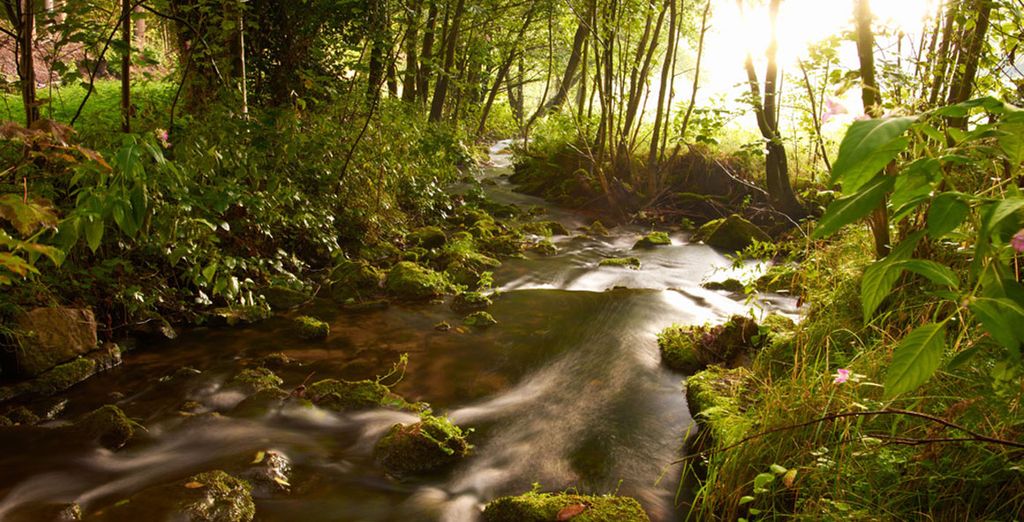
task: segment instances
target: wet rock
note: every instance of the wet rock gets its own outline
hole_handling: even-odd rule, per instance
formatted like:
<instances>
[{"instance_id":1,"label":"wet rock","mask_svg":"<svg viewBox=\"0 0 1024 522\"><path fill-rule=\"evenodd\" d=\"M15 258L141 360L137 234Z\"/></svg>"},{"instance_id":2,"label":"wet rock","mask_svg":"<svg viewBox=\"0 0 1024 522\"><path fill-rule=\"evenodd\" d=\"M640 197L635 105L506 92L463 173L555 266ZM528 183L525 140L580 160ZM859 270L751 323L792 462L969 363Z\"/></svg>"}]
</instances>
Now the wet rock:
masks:
<instances>
[{"instance_id":1,"label":"wet rock","mask_svg":"<svg viewBox=\"0 0 1024 522\"><path fill-rule=\"evenodd\" d=\"M296 361L283 352L274 352L261 357L258 361L261 366L271 369L280 368L284 368L296 363Z\"/></svg>"},{"instance_id":2,"label":"wet rock","mask_svg":"<svg viewBox=\"0 0 1024 522\"><path fill-rule=\"evenodd\" d=\"M730 278L723 281L712 281L704 283L700 286L710 290L720 290L735 293L741 293L745 291L745 284L734 278Z\"/></svg>"},{"instance_id":3,"label":"wet rock","mask_svg":"<svg viewBox=\"0 0 1024 522\"><path fill-rule=\"evenodd\" d=\"M491 299L487 296L479 292L464 292L455 296L451 304L451 309L459 313L466 313L474 311L483 310L487 309L492 303Z\"/></svg>"},{"instance_id":4,"label":"wet rock","mask_svg":"<svg viewBox=\"0 0 1024 522\"><path fill-rule=\"evenodd\" d=\"M542 221L538 222L531 222L523 224L521 228L525 232L536 235L543 236L565 236L569 235L568 229L563 225L555 221Z\"/></svg>"},{"instance_id":5,"label":"wet rock","mask_svg":"<svg viewBox=\"0 0 1024 522\"><path fill-rule=\"evenodd\" d=\"M257 392L270 389L277 389L283 382L283 380L266 367L244 369L233 378L230 384L235 387L241 388L251 393Z\"/></svg>"},{"instance_id":6,"label":"wet rock","mask_svg":"<svg viewBox=\"0 0 1024 522\"><path fill-rule=\"evenodd\" d=\"M47 420L54 420L65 411L69 402L68 398L60 398L56 399L52 399L43 402L40 411L40 418Z\"/></svg>"},{"instance_id":7,"label":"wet rock","mask_svg":"<svg viewBox=\"0 0 1024 522\"><path fill-rule=\"evenodd\" d=\"M342 305L342 309L349 312L358 313L377 311L386 309L391 305L386 299L378 299L374 300L359 302L347 302Z\"/></svg>"},{"instance_id":8,"label":"wet rock","mask_svg":"<svg viewBox=\"0 0 1024 522\"><path fill-rule=\"evenodd\" d=\"M484 311L478 311L468 315L464 320L464 324L468 326L481 327L487 327L498 324L498 321L490 314Z\"/></svg>"},{"instance_id":9,"label":"wet rock","mask_svg":"<svg viewBox=\"0 0 1024 522\"><path fill-rule=\"evenodd\" d=\"M269 307L265 306L254 305L252 306L246 306L226 307L216 308L210 311L209 323L214 326L239 326L253 324L268 319L272 315Z\"/></svg>"},{"instance_id":10,"label":"wet rock","mask_svg":"<svg viewBox=\"0 0 1024 522\"><path fill-rule=\"evenodd\" d=\"M545 239L533 244L530 248L530 250L542 256L546 256L547 257L556 255L558 252L558 248L549 240Z\"/></svg>"},{"instance_id":11,"label":"wet rock","mask_svg":"<svg viewBox=\"0 0 1024 522\"><path fill-rule=\"evenodd\" d=\"M425 300L434 298L444 294L450 286L444 275L411 262L402 261L396 264L387 275L385 286L389 294L401 299L412 300Z\"/></svg>"},{"instance_id":12,"label":"wet rock","mask_svg":"<svg viewBox=\"0 0 1024 522\"><path fill-rule=\"evenodd\" d=\"M751 222L736 214L732 214L728 217L710 221L701 226L691 237L691 241L702 241L707 245L720 250L732 252L740 251L749 246L755 241L770 242L771 238L762 230Z\"/></svg>"},{"instance_id":13,"label":"wet rock","mask_svg":"<svg viewBox=\"0 0 1024 522\"><path fill-rule=\"evenodd\" d=\"M379 292L385 275L378 269L363 261L343 260L333 268L328 278L328 294L331 299L340 303L351 299L362 300Z\"/></svg>"},{"instance_id":14,"label":"wet rock","mask_svg":"<svg viewBox=\"0 0 1024 522\"><path fill-rule=\"evenodd\" d=\"M137 424L128 418L121 409L113 405L105 405L87 414L81 418L70 427L66 429L77 437L84 438L99 442L103 446L109 449L117 449L122 447L134 437Z\"/></svg>"},{"instance_id":15,"label":"wet rock","mask_svg":"<svg viewBox=\"0 0 1024 522\"><path fill-rule=\"evenodd\" d=\"M445 417L423 415L420 422L408 425L396 424L377 443L374 450L375 459L392 475L399 477L429 473L441 470L454 464L467 455L471 447L468 443L464 432Z\"/></svg>"},{"instance_id":16,"label":"wet rock","mask_svg":"<svg viewBox=\"0 0 1024 522\"><path fill-rule=\"evenodd\" d=\"M407 408L408 404L403 398L391 392L389 388L377 381L369 380L356 381L352 382L333 379L325 379L312 384L306 388L304 396L319 407L339 412L355 411L388 406L402 408Z\"/></svg>"},{"instance_id":17,"label":"wet rock","mask_svg":"<svg viewBox=\"0 0 1024 522\"><path fill-rule=\"evenodd\" d=\"M602 267L608 266L619 267L623 267L638 270L641 266L641 262L639 258L635 257L622 257L620 258L606 258L599 261L598 265Z\"/></svg>"},{"instance_id":18,"label":"wet rock","mask_svg":"<svg viewBox=\"0 0 1024 522\"><path fill-rule=\"evenodd\" d=\"M434 325L434 329L437 331L444 332L450 331L452 327L451 324L445 321L442 321Z\"/></svg>"},{"instance_id":19,"label":"wet rock","mask_svg":"<svg viewBox=\"0 0 1024 522\"><path fill-rule=\"evenodd\" d=\"M272 450L258 451L246 471L239 476L252 486L252 493L254 498L264 498L271 497L276 494L289 492L291 487L290 481L291 465L288 457L279 451Z\"/></svg>"},{"instance_id":20,"label":"wet rock","mask_svg":"<svg viewBox=\"0 0 1024 522\"><path fill-rule=\"evenodd\" d=\"M671 240L667 232L655 231L649 233L634 243L633 249L645 249L660 246L671 245Z\"/></svg>"},{"instance_id":21,"label":"wet rock","mask_svg":"<svg viewBox=\"0 0 1024 522\"><path fill-rule=\"evenodd\" d=\"M31 310L20 315L17 319L18 342L20 346L16 353L18 368L25 375L36 376L57 365L68 361L97 347L97 326L93 312L89 309L57 308L42 307Z\"/></svg>"},{"instance_id":22,"label":"wet rock","mask_svg":"<svg viewBox=\"0 0 1024 522\"><path fill-rule=\"evenodd\" d=\"M94 375L97 371L98 363L94 360L83 356L77 359L57 366L39 376L32 386L33 391L38 394L48 396L64 391Z\"/></svg>"},{"instance_id":23,"label":"wet rock","mask_svg":"<svg viewBox=\"0 0 1024 522\"><path fill-rule=\"evenodd\" d=\"M5 414L5 418L11 423L8 425L18 425L29 426L34 425L40 422L41 418L25 406L20 406L9 411Z\"/></svg>"},{"instance_id":24,"label":"wet rock","mask_svg":"<svg viewBox=\"0 0 1024 522\"><path fill-rule=\"evenodd\" d=\"M397 259L401 255L401 251L397 247L391 243L381 242L362 246L359 251L358 257L375 264L382 263L388 263Z\"/></svg>"},{"instance_id":25,"label":"wet rock","mask_svg":"<svg viewBox=\"0 0 1024 522\"><path fill-rule=\"evenodd\" d=\"M522 234L511 233L501 233L495 234L490 237L481 238L479 241L480 249L487 253L499 256L512 256L521 253L524 248L524 239Z\"/></svg>"},{"instance_id":26,"label":"wet rock","mask_svg":"<svg viewBox=\"0 0 1024 522\"><path fill-rule=\"evenodd\" d=\"M698 371L711 364L723 364L729 366L737 366L748 364L750 355L754 349L761 347L762 338L757 323L748 317L735 315L726 323L719 325L682 326L674 325L667 328L658 334L658 343L663 363L670 368L685 373L692 373Z\"/></svg>"},{"instance_id":27,"label":"wet rock","mask_svg":"<svg viewBox=\"0 0 1024 522\"><path fill-rule=\"evenodd\" d=\"M311 316L298 316L293 321L293 326L298 337L305 340L323 340L327 338L330 332L330 325Z\"/></svg>"},{"instance_id":28,"label":"wet rock","mask_svg":"<svg viewBox=\"0 0 1024 522\"><path fill-rule=\"evenodd\" d=\"M246 417L251 418L264 416L271 412L280 409L283 404L291 395L277 387L261 389L247 397L238 404L231 410L230 415L238 417Z\"/></svg>"},{"instance_id":29,"label":"wet rock","mask_svg":"<svg viewBox=\"0 0 1024 522\"><path fill-rule=\"evenodd\" d=\"M431 249L438 248L445 245L448 239L443 230L436 226L426 226L418 229L406 235L406 241L413 245L421 247L425 249Z\"/></svg>"},{"instance_id":30,"label":"wet rock","mask_svg":"<svg viewBox=\"0 0 1024 522\"><path fill-rule=\"evenodd\" d=\"M263 296L271 310L278 311L288 310L299 306L309 301L311 297L303 292L282 286L273 286L263 290Z\"/></svg>"},{"instance_id":31,"label":"wet rock","mask_svg":"<svg viewBox=\"0 0 1024 522\"><path fill-rule=\"evenodd\" d=\"M587 233L594 236L603 237L611 235L608 230L601 221L595 220L590 226L586 228Z\"/></svg>"},{"instance_id":32,"label":"wet rock","mask_svg":"<svg viewBox=\"0 0 1024 522\"><path fill-rule=\"evenodd\" d=\"M761 292L769 292L773 293L786 292L794 294L804 294L801 282L801 277L797 270L790 266L782 265L773 265L761 276L754 282L754 286Z\"/></svg>"},{"instance_id":33,"label":"wet rock","mask_svg":"<svg viewBox=\"0 0 1024 522\"><path fill-rule=\"evenodd\" d=\"M124 520L153 520L156 514L156 520L176 520L192 522L249 522L255 517L255 506L252 496L252 488L249 483L232 476L221 470L216 470L198 474L174 483L146 489L133 496L128 503L114 507L111 511L111 519Z\"/></svg>"},{"instance_id":34,"label":"wet rock","mask_svg":"<svg viewBox=\"0 0 1024 522\"><path fill-rule=\"evenodd\" d=\"M628 497L608 496L589 496L564 493L550 493L531 492L520 495L503 497L494 500L487 504L482 516L483 522L549 522L563 520L571 520L575 522L646 522L650 520L636 500Z\"/></svg>"}]
</instances>

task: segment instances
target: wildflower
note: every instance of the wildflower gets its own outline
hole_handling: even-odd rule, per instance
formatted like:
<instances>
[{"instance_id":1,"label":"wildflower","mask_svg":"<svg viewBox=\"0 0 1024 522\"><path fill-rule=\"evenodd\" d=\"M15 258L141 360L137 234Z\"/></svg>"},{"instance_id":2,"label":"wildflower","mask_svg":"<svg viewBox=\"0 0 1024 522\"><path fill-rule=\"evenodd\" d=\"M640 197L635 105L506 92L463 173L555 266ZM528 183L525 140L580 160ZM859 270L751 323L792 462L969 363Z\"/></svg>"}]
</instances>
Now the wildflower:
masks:
<instances>
[{"instance_id":1,"label":"wildflower","mask_svg":"<svg viewBox=\"0 0 1024 522\"><path fill-rule=\"evenodd\" d=\"M834 384L841 384L847 382L850 376L850 370L843 368L839 368L841 369L837 369L836 374L833 381Z\"/></svg>"},{"instance_id":2,"label":"wildflower","mask_svg":"<svg viewBox=\"0 0 1024 522\"><path fill-rule=\"evenodd\" d=\"M848 109L839 101L833 98L829 98L825 100L825 110L821 117L821 123L825 123L833 117L842 114L848 114Z\"/></svg>"},{"instance_id":3,"label":"wildflower","mask_svg":"<svg viewBox=\"0 0 1024 522\"><path fill-rule=\"evenodd\" d=\"M154 133L158 141L162 147L166 149L171 147L171 143L169 140L169 134L167 130L159 128L154 130Z\"/></svg>"},{"instance_id":4,"label":"wildflower","mask_svg":"<svg viewBox=\"0 0 1024 522\"><path fill-rule=\"evenodd\" d=\"M1019 252L1024 252L1024 227L1011 238L1010 243L1013 249Z\"/></svg>"}]
</instances>

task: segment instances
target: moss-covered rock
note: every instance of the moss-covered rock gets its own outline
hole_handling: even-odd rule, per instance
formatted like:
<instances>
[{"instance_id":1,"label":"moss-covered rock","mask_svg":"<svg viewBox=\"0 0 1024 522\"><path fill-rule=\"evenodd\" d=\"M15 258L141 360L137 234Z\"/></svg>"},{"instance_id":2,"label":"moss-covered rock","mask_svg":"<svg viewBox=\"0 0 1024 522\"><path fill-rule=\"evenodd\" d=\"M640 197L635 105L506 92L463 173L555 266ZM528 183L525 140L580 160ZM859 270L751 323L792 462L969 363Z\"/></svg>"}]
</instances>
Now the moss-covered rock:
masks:
<instances>
[{"instance_id":1,"label":"moss-covered rock","mask_svg":"<svg viewBox=\"0 0 1024 522\"><path fill-rule=\"evenodd\" d=\"M532 222L524 223L521 228L525 232L536 235L543 236L564 236L569 235L568 229L563 225L555 221L542 221L538 222Z\"/></svg>"},{"instance_id":2,"label":"moss-covered rock","mask_svg":"<svg viewBox=\"0 0 1024 522\"><path fill-rule=\"evenodd\" d=\"M385 286L389 294L401 299L412 300L425 300L437 297L449 290L450 286L444 275L411 262L404 261L396 264L388 273Z\"/></svg>"},{"instance_id":3,"label":"moss-covered rock","mask_svg":"<svg viewBox=\"0 0 1024 522\"><path fill-rule=\"evenodd\" d=\"M754 285L758 291L775 293L784 292L795 294L803 294L803 289L801 283L802 277L794 267L786 265L772 265L766 272L766 273L755 280Z\"/></svg>"},{"instance_id":4,"label":"moss-covered rock","mask_svg":"<svg viewBox=\"0 0 1024 522\"><path fill-rule=\"evenodd\" d=\"M113 518L124 520L154 519L154 514L160 514L156 519L177 520L192 522L248 522L254 519L256 509L252 496L252 489L249 483L220 470L215 470L198 474L174 483L143 490L131 498L130 502L114 507L111 513Z\"/></svg>"},{"instance_id":5,"label":"moss-covered rock","mask_svg":"<svg viewBox=\"0 0 1024 522\"><path fill-rule=\"evenodd\" d=\"M216 326L237 326L253 324L267 319L273 315L268 305L253 305L246 306L222 307L211 310L209 314L209 324Z\"/></svg>"},{"instance_id":6,"label":"moss-covered rock","mask_svg":"<svg viewBox=\"0 0 1024 522\"><path fill-rule=\"evenodd\" d=\"M311 297L303 292L282 286L273 286L263 290L262 293L265 300L272 310L277 311L288 310L299 306L309 301Z\"/></svg>"},{"instance_id":7,"label":"moss-covered rock","mask_svg":"<svg viewBox=\"0 0 1024 522\"><path fill-rule=\"evenodd\" d=\"M556 255L558 252L556 245L549 240L543 239L530 246L529 250L543 256L547 257Z\"/></svg>"},{"instance_id":8,"label":"moss-covered rock","mask_svg":"<svg viewBox=\"0 0 1024 522\"><path fill-rule=\"evenodd\" d=\"M495 234L490 237L482 238L478 241L481 250L492 255L503 256L511 256L521 253L525 247L524 237L520 234L512 232Z\"/></svg>"},{"instance_id":9,"label":"moss-covered rock","mask_svg":"<svg viewBox=\"0 0 1024 522\"><path fill-rule=\"evenodd\" d=\"M467 313L486 309L492 305L492 301L488 296L478 292L463 292L455 296L451 304L451 309L459 313Z\"/></svg>"},{"instance_id":10,"label":"moss-covered rock","mask_svg":"<svg viewBox=\"0 0 1024 522\"><path fill-rule=\"evenodd\" d=\"M0 427L8 427L13 426L16 424L11 420L9 419L5 416L0 416Z\"/></svg>"},{"instance_id":11,"label":"moss-covered rock","mask_svg":"<svg viewBox=\"0 0 1024 522\"><path fill-rule=\"evenodd\" d=\"M658 342L663 362L670 368L686 373L692 373L712 364L720 364L732 367L749 364L751 355L764 341L756 321L748 317L735 315L726 323L714 326L709 325L687 326L672 325L658 334Z\"/></svg>"},{"instance_id":12,"label":"moss-covered rock","mask_svg":"<svg viewBox=\"0 0 1024 522\"><path fill-rule=\"evenodd\" d=\"M702 225L691 237L691 241L702 241L707 245L720 250L732 252L739 251L751 245L755 241L768 242L772 239L762 230L751 222L736 214L732 214L726 218L716 219Z\"/></svg>"},{"instance_id":13,"label":"moss-covered rock","mask_svg":"<svg viewBox=\"0 0 1024 522\"><path fill-rule=\"evenodd\" d=\"M305 340L322 340L327 338L330 332L330 325L313 317L307 316L300 316L293 319L293 326L298 337Z\"/></svg>"},{"instance_id":14,"label":"moss-covered rock","mask_svg":"<svg viewBox=\"0 0 1024 522\"><path fill-rule=\"evenodd\" d=\"M343 260L336 265L329 274L327 287L329 297L338 303L350 300L361 300L379 293L385 275L378 269L363 261Z\"/></svg>"},{"instance_id":15,"label":"moss-covered rock","mask_svg":"<svg viewBox=\"0 0 1024 522\"><path fill-rule=\"evenodd\" d=\"M38 377L33 385L33 390L37 393L43 395L52 395L64 391L94 375L97 371L97 362L91 358L81 357L77 359L57 366L47 371Z\"/></svg>"},{"instance_id":16,"label":"moss-covered rock","mask_svg":"<svg viewBox=\"0 0 1024 522\"><path fill-rule=\"evenodd\" d=\"M607 236L610 234L608 230L602 222L596 219L590 226L586 228L587 233L594 236L603 237Z\"/></svg>"},{"instance_id":17,"label":"moss-covered rock","mask_svg":"<svg viewBox=\"0 0 1024 522\"><path fill-rule=\"evenodd\" d=\"M635 257L620 257L618 258L606 258L599 261L598 265L603 267L607 266L618 267L623 267L635 270L641 269L641 262L639 258Z\"/></svg>"},{"instance_id":18,"label":"moss-covered rock","mask_svg":"<svg viewBox=\"0 0 1024 522\"><path fill-rule=\"evenodd\" d=\"M432 249L442 247L449 240L442 229L436 226L426 226L413 231L406 235L406 241L410 244L426 249Z\"/></svg>"},{"instance_id":19,"label":"moss-covered rock","mask_svg":"<svg viewBox=\"0 0 1024 522\"><path fill-rule=\"evenodd\" d=\"M91 439L110 449L117 449L122 447L130 441L134 436L137 424L127 417L121 409L113 405L105 405L87 414L81 418L69 429L78 437Z\"/></svg>"},{"instance_id":20,"label":"moss-covered rock","mask_svg":"<svg viewBox=\"0 0 1024 522\"><path fill-rule=\"evenodd\" d=\"M339 412L356 411L384 407L411 410L415 409L415 405L410 404L401 397L391 392L388 387L375 380L347 381L332 379L325 379L312 384L306 388L304 396L319 407Z\"/></svg>"},{"instance_id":21,"label":"moss-covered rock","mask_svg":"<svg viewBox=\"0 0 1024 522\"><path fill-rule=\"evenodd\" d=\"M258 361L261 366L272 369L275 368L283 368L297 363L296 361L283 352L274 352L260 357Z\"/></svg>"},{"instance_id":22,"label":"moss-covered rock","mask_svg":"<svg viewBox=\"0 0 1024 522\"><path fill-rule=\"evenodd\" d=\"M498 322L492 315L484 311L478 311L468 315L464 320L464 324L468 326L481 327L488 327L497 324Z\"/></svg>"},{"instance_id":23,"label":"moss-covered rock","mask_svg":"<svg viewBox=\"0 0 1024 522\"><path fill-rule=\"evenodd\" d=\"M699 341L693 333L692 328L677 325L673 325L659 332L657 339L662 362L671 369L688 374L695 373L707 365L699 351L698 345Z\"/></svg>"},{"instance_id":24,"label":"moss-covered rock","mask_svg":"<svg viewBox=\"0 0 1024 522\"><path fill-rule=\"evenodd\" d=\"M374 450L375 459L391 474L400 477L435 472L450 466L469 454L471 447L466 439L466 433L443 416L422 415L420 422L408 425L396 424L377 443Z\"/></svg>"},{"instance_id":25,"label":"moss-covered rock","mask_svg":"<svg viewBox=\"0 0 1024 522\"><path fill-rule=\"evenodd\" d=\"M549 522L561 520L571 520L575 522L646 522L650 520L639 503L634 498L614 496L594 496L563 493L550 493L530 492L521 495L497 498L486 505L482 518L484 522Z\"/></svg>"},{"instance_id":26,"label":"moss-covered rock","mask_svg":"<svg viewBox=\"0 0 1024 522\"><path fill-rule=\"evenodd\" d=\"M712 281L701 284L703 287L710 290L720 290L735 293L741 293L745 291L745 285L740 281L734 278L729 278L723 281Z\"/></svg>"},{"instance_id":27,"label":"moss-covered rock","mask_svg":"<svg viewBox=\"0 0 1024 522\"><path fill-rule=\"evenodd\" d=\"M708 435L721 444L728 444L741 438L746 428L746 422L740 419L745 404L744 394L749 391L749 381L752 375L746 367L728 369L714 365L689 377L686 382L686 399L691 416L699 422Z\"/></svg>"},{"instance_id":28,"label":"moss-covered rock","mask_svg":"<svg viewBox=\"0 0 1024 522\"><path fill-rule=\"evenodd\" d=\"M34 425L40 422L41 418L31 410L24 406L19 406L9 411L5 414L5 418L12 424L17 425L29 426Z\"/></svg>"},{"instance_id":29,"label":"moss-covered rock","mask_svg":"<svg viewBox=\"0 0 1024 522\"><path fill-rule=\"evenodd\" d=\"M649 233L641 238L634 244L633 249L645 249L660 246L671 245L671 240L669 236L666 232L659 231L655 231Z\"/></svg>"},{"instance_id":30,"label":"moss-covered rock","mask_svg":"<svg viewBox=\"0 0 1024 522\"><path fill-rule=\"evenodd\" d=\"M269 389L275 389L283 384L283 380L267 368L263 367L244 369L232 379L231 384L244 389L251 393Z\"/></svg>"},{"instance_id":31,"label":"moss-covered rock","mask_svg":"<svg viewBox=\"0 0 1024 522\"><path fill-rule=\"evenodd\" d=\"M230 412L231 416L253 418L265 416L270 412L279 409L283 404L291 396L288 392L276 387L262 389L251 394L235 406Z\"/></svg>"},{"instance_id":32,"label":"moss-covered rock","mask_svg":"<svg viewBox=\"0 0 1024 522\"><path fill-rule=\"evenodd\" d=\"M358 255L359 258L373 264L384 264L392 262L398 259L401 254L401 250L393 244L389 242L377 242L361 246L359 250Z\"/></svg>"}]
</instances>

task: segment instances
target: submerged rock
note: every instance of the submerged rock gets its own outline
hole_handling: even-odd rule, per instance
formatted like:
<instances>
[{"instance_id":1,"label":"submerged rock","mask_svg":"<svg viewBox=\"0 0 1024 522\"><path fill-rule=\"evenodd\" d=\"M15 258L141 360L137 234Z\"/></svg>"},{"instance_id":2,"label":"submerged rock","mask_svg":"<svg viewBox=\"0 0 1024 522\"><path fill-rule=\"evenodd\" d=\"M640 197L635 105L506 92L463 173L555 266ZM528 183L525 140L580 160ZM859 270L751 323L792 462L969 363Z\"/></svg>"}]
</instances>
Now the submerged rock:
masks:
<instances>
[{"instance_id":1,"label":"submerged rock","mask_svg":"<svg viewBox=\"0 0 1024 522\"><path fill-rule=\"evenodd\" d=\"M390 294L401 299L414 300L425 300L434 298L444 294L450 286L444 275L411 262L405 261L396 264L387 275L385 286Z\"/></svg>"},{"instance_id":2,"label":"submerged rock","mask_svg":"<svg viewBox=\"0 0 1024 522\"><path fill-rule=\"evenodd\" d=\"M243 388L252 393L270 389L277 389L283 382L283 380L266 367L245 369L234 377L231 382L232 385Z\"/></svg>"},{"instance_id":3,"label":"submerged rock","mask_svg":"<svg viewBox=\"0 0 1024 522\"><path fill-rule=\"evenodd\" d=\"M633 249L644 249L659 246L671 245L671 240L669 236L666 232L654 231L641 238L634 244Z\"/></svg>"},{"instance_id":4,"label":"submerged rock","mask_svg":"<svg viewBox=\"0 0 1024 522\"><path fill-rule=\"evenodd\" d=\"M248 522L254 519L256 509L252 496L252 488L248 482L239 479L219 469L198 474L174 483L145 489L132 497L129 502L115 506L110 513L112 519L127 520L178 520L192 522Z\"/></svg>"},{"instance_id":5,"label":"submerged rock","mask_svg":"<svg viewBox=\"0 0 1024 522\"><path fill-rule=\"evenodd\" d=\"M641 262L639 258L635 257L623 257L619 258L606 258L599 261L598 265L603 267L605 266L624 267L636 270L641 269Z\"/></svg>"},{"instance_id":6,"label":"submerged rock","mask_svg":"<svg viewBox=\"0 0 1024 522\"><path fill-rule=\"evenodd\" d=\"M42 307L33 309L20 315L17 319L17 334L19 348L14 352L19 371L25 375L34 376L96 348L98 344L96 319L91 309L57 308Z\"/></svg>"},{"instance_id":7,"label":"submerged rock","mask_svg":"<svg viewBox=\"0 0 1024 522\"><path fill-rule=\"evenodd\" d=\"M457 426L453 424L445 417L423 415L420 422L408 425L396 424L377 443L374 450L375 459L391 474L398 477L435 472L452 465L467 455L471 447L466 440L466 434Z\"/></svg>"},{"instance_id":8,"label":"submerged rock","mask_svg":"<svg viewBox=\"0 0 1024 522\"><path fill-rule=\"evenodd\" d=\"M486 327L498 324L498 321L490 314L484 311L478 311L467 316L464 320L464 324L468 326Z\"/></svg>"},{"instance_id":9,"label":"submerged rock","mask_svg":"<svg viewBox=\"0 0 1024 522\"><path fill-rule=\"evenodd\" d=\"M293 321L297 336L305 340L322 340L327 338L330 332L330 325L313 317L307 316L298 316Z\"/></svg>"},{"instance_id":10,"label":"submerged rock","mask_svg":"<svg viewBox=\"0 0 1024 522\"><path fill-rule=\"evenodd\" d=\"M751 222L736 214L732 214L726 218L722 218L710 221L701 226L692 236L690 241L702 241L707 245L717 249L733 252L740 251L751 245L755 241L768 242L772 239L762 230Z\"/></svg>"},{"instance_id":11,"label":"submerged rock","mask_svg":"<svg viewBox=\"0 0 1024 522\"><path fill-rule=\"evenodd\" d=\"M530 492L521 495L502 497L494 500L487 504L482 516L483 522L548 522L564 520L572 520L576 522L648 522L649 518L635 499L629 497L580 495L564 493L548 493Z\"/></svg>"},{"instance_id":12,"label":"submerged rock","mask_svg":"<svg viewBox=\"0 0 1024 522\"><path fill-rule=\"evenodd\" d=\"M461 313L465 313L487 309L492 303L491 299L487 296L479 292L464 292L455 296L451 304L452 310Z\"/></svg>"}]
</instances>

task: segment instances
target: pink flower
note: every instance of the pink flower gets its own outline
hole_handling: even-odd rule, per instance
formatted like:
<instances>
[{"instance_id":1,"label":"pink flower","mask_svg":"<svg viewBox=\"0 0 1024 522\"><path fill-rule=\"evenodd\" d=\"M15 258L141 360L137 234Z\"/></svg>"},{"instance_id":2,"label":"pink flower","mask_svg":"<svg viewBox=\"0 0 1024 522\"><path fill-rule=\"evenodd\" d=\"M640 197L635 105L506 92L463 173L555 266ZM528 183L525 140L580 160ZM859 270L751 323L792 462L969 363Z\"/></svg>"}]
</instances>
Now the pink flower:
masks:
<instances>
[{"instance_id":1,"label":"pink flower","mask_svg":"<svg viewBox=\"0 0 1024 522\"><path fill-rule=\"evenodd\" d=\"M841 368L836 370L836 374L833 381L834 384L841 384L847 382L850 376L850 371L847 369Z\"/></svg>"},{"instance_id":2,"label":"pink flower","mask_svg":"<svg viewBox=\"0 0 1024 522\"><path fill-rule=\"evenodd\" d=\"M833 117L842 114L848 114L849 112L847 108L839 101L833 98L829 98L825 100L825 110L821 117L821 123L825 123Z\"/></svg>"},{"instance_id":3,"label":"pink flower","mask_svg":"<svg viewBox=\"0 0 1024 522\"><path fill-rule=\"evenodd\" d=\"M1010 243L1013 249L1019 252L1024 252L1024 229L1021 229L1011 238Z\"/></svg>"},{"instance_id":4,"label":"pink flower","mask_svg":"<svg viewBox=\"0 0 1024 522\"><path fill-rule=\"evenodd\" d=\"M169 140L169 134L167 130L158 128L154 130L155 136L162 147L166 149L171 147L171 143Z\"/></svg>"}]
</instances>

